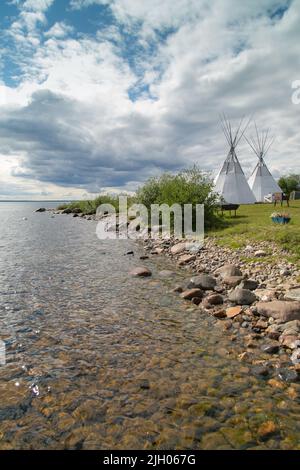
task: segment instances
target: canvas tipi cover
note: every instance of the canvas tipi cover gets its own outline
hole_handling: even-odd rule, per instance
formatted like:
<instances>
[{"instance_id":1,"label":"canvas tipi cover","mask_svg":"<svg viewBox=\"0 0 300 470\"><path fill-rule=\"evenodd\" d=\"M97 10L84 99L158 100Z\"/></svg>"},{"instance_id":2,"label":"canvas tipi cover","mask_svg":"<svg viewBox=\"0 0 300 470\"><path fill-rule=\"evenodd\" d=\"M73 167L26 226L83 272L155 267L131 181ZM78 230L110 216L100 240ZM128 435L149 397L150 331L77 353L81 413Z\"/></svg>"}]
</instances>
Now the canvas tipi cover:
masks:
<instances>
[{"instance_id":1,"label":"canvas tipi cover","mask_svg":"<svg viewBox=\"0 0 300 470\"><path fill-rule=\"evenodd\" d=\"M220 195L225 203L230 204L250 204L255 203L255 198L249 186L235 151L237 145L245 131L246 127L241 133L242 120L234 136L232 133L231 124L224 118L221 124L226 138L230 146L230 151L216 179L214 191Z\"/></svg>"},{"instance_id":2,"label":"canvas tipi cover","mask_svg":"<svg viewBox=\"0 0 300 470\"><path fill-rule=\"evenodd\" d=\"M266 164L264 158L270 147L272 145L273 139L267 144L268 138L268 131L259 133L255 123L256 139L252 137L248 139L246 136L247 141L258 158L258 162L249 179L248 178L248 183L253 192L257 202L264 202L265 196L275 193L282 193L281 189L277 183L268 169Z\"/></svg>"},{"instance_id":3,"label":"canvas tipi cover","mask_svg":"<svg viewBox=\"0 0 300 470\"><path fill-rule=\"evenodd\" d=\"M264 202L264 197L270 194L277 193L282 193L281 189L277 183L268 169L262 157L257 165L249 179L248 183L255 197L257 202Z\"/></svg>"}]
</instances>

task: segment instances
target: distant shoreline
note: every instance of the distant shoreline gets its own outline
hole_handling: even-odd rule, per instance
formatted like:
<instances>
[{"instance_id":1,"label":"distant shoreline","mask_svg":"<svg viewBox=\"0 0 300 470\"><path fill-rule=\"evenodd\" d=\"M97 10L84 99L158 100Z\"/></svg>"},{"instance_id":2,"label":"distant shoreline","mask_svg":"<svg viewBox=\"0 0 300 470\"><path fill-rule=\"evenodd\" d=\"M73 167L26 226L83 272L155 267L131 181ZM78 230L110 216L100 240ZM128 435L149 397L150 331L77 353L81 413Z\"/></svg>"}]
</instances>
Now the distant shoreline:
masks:
<instances>
[{"instance_id":1,"label":"distant shoreline","mask_svg":"<svg viewBox=\"0 0 300 470\"><path fill-rule=\"evenodd\" d=\"M0 203L4 202L5 203L44 203L44 204L49 203L70 203L76 201L74 200L0 200Z\"/></svg>"}]
</instances>

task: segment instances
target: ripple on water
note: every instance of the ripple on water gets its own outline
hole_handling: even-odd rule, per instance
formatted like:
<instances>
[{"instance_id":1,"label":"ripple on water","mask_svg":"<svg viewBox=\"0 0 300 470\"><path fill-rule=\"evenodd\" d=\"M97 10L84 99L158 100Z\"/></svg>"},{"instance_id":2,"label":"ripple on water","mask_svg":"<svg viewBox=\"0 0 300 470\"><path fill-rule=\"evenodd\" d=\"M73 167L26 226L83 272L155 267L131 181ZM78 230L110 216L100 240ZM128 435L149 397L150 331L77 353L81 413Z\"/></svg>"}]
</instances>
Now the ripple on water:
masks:
<instances>
[{"instance_id":1,"label":"ripple on water","mask_svg":"<svg viewBox=\"0 0 300 470\"><path fill-rule=\"evenodd\" d=\"M0 262L0 311L1 337L6 341L8 363L0 369L0 448L39 449L137 449L256 449L260 448L299 449L300 431L299 384L283 384L277 388L268 383L269 378L251 375L251 365L240 361L237 356L242 352L238 339L233 345L229 333L224 331L217 320L200 312L199 308L181 300L170 290L188 277L184 272L175 272L169 261L159 256L142 262L154 272L150 279L135 279L127 275L142 254L142 249L130 242L99 242L94 234L95 224L61 216L50 221L50 214L34 215L22 229L25 236L19 239L17 221L11 215L0 236L4 247ZM267 422L274 422L274 432L261 438L258 431ZM8 236L15 236L15 244L7 244L3 240ZM136 257L122 255L134 249Z\"/></svg>"}]
</instances>

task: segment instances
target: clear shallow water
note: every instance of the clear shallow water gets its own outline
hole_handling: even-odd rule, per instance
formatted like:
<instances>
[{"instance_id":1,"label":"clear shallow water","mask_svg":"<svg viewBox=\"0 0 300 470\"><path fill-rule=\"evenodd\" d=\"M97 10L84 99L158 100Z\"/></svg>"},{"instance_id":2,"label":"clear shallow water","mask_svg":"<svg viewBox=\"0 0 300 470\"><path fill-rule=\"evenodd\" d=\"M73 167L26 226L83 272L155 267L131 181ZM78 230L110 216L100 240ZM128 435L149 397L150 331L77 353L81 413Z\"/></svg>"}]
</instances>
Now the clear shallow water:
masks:
<instances>
[{"instance_id":1,"label":"clear shallow water","mask_svg":"<svg viewBox=\"0 0 300 470\"><path fill-rule=\"evenodd\" d=\"M100 242L95 235L95 222L64 216L51 217L50 213L36 214L32 211L42 204L0 203L0 338L6 342L7 364L0 367L0 448L37 449L177 449L299 448L300 428L299 387L286 385L277 388L251 373L252 363L238 361L238 355L244 350L238 340L232 344L229 332L224 332L222 323L202 313L198 308L182 301L169 290L189 276L180 270L172 281L159 277L160 270L175 268L164 258L157 257L141 262L142 248L129 242ZM135 279L128 276L129 269L142 264L147 265L153 272L152 279ZM274 434L262 439L257 432L262 423L273 420L277 428ZM123 256L132 247L136 257Z\"/></svg>"}]
</instances>

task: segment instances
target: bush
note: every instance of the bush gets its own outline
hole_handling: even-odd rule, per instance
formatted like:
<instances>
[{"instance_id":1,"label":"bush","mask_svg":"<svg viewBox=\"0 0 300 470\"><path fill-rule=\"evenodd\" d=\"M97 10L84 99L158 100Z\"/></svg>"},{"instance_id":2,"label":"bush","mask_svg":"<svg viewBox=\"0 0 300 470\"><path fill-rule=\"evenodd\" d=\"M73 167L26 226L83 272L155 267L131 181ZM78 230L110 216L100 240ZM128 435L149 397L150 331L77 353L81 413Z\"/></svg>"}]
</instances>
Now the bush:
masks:
<instances>
[{"instance_id":1,"label":"bush","mask_svg":"<svg viewBox=\"0 0 300 470\"><path fill-rule=\"evenodd\" d=\"M150 210L152 204L167 204L171 206L176 203L182 206L185 204L193 204L194 208L193 214L195 217L195 204L204 204L205 210L205 228L219 225L220 219L216 216L217 195L212 192L213 186L213 182L210 177L195 166L193 168L182 171L174 175L166 173L158 177L152 177L141 187L137 190L137 201L145 205Z\"/></svg>"},{"instance_id":2,"label":"bush","mask_svg":"<svg viewBox=\"0 0 300 470\"><path fill-rule=\"evenodd\" d=\"M95 199L89 200L73 201L69 203L59 205L57 209L62 210L69 209L72 213L73 211L80 212L85 215L90 215L95 214L98 207L102 204L111 204L115 208L117 213L119 209L119 202L117 194L112 196L110 195L98 195ZM133 198L128 196L128 205L132 204Z\"/></svg>"}]
</instances>

